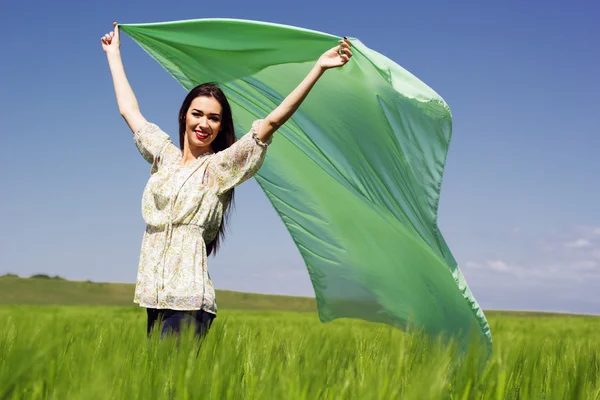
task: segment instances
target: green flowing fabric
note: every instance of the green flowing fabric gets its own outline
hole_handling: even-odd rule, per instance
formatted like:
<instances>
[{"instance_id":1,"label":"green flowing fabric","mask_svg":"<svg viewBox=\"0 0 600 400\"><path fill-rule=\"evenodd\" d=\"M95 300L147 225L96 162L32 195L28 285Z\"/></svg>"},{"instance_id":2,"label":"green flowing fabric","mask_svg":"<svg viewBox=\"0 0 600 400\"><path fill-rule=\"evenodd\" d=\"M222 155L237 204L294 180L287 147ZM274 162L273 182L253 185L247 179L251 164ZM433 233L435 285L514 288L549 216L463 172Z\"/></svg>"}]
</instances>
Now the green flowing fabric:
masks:
<instances>
[{"instance_id":1,"label":"green flowing fabric","mask_svg":"<svg viewBox=\"0 0 600 400\"><path fill-rule=\"evenodd\" d=\"M432 334L448 334L464 341L477 335L491 347L491 335L485 316L472 294L437 225L438 204L442 179L452 128L451 112L442 98L424 83L391 60L351 38L354 56L348 65L327 71L292 118L276 133L265 162L256 178L290 233L305 262L315 291L320 319L324 321L347 317L386 323L406 329L418 328ZM253 21L222 19L202 19L160 23L120 25L122 31L131 37L188 90L204 82L218 82L231 103L238 136L248 131L252 121L265 117L300 83L323 52L337 45L339 37L306 29Z\"/></svg>"}]
</instances>

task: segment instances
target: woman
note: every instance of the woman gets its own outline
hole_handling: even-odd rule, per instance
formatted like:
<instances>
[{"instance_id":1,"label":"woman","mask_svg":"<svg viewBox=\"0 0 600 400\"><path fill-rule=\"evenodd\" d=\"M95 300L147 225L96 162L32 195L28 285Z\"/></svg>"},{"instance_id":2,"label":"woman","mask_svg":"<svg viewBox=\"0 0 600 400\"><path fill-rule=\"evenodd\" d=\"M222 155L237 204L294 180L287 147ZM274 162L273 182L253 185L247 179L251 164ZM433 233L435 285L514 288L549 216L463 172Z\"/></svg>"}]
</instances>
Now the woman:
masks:
<instances>
[{"instance_id":1,"label":"woman","mask_svg":"<svg viewBox=\"0 0 600 400\"><path fill-rule=\"evenodd\" d=\"M119 28L115 21L113 31L101 38L102 46L107 55L119 109L121 114L134 134L134 141L143 157L152 165L150 178L144 190L142 204L142 213L147 226L143 239L134 302L147 309L149 335L156 323L162 324L161 334L180 331L184 323L193 325L198 336L206 333L216 315L215 293L207 269L207 256L215 253L224 232L224 218L233 200L234 188L254 175L262 164L268 146L275 131L293 115L316 82L327 69L343 66L352 56L349 41L345 38L338 45L323 54L305 79L278 107L262 120L255 121L250 131L238 141L235 140L231 108L223 92L214 84L203 84L191 90L184 100L179 113L179 129L180 149L173 145L168 135L155 125L148 122L140 112L136 98L128 82L120 56Z\"/></svg>"}]
</instances>

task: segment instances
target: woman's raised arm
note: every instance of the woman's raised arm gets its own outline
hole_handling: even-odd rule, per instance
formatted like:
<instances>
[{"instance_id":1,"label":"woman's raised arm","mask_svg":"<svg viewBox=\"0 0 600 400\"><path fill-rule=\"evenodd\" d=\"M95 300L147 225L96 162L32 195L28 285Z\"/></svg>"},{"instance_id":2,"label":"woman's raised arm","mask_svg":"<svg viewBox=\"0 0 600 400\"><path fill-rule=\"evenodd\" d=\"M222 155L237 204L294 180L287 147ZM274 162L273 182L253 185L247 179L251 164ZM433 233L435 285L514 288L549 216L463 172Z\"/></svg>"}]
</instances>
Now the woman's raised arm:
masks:
<instances>
[{"instance_id":1,"label":"woman's raised arm","mask_svg":"<svg viewBox=\"0 0 600 400\"><path fill-rule=\"evenodd\" d=\"M351 47L349 40L344 38L339 45L329 50L322 55L306 77L284 100L279 106L268 115L258 129L257 136L262 142L267 142L278 128L284 124L295 112L304 100L317 81L327 69L339 67L345 65L352 56Z\"/></svg>"},{"instance_id":2,"label":"woman's raised arm","mask_svg":"<svg viewBox=\"0 0 600 400\"><path fill-rule=\"evenodd\" d=\"M118 24L113 22L114 30L103 36L101 40L103 49L106 53L113 81L117 102L120 113L134 133L143 127L147 122L140 111L138 103L134 93L127 79L121 58L120 49L120 41Z\"/></svg>"}]
</instances>

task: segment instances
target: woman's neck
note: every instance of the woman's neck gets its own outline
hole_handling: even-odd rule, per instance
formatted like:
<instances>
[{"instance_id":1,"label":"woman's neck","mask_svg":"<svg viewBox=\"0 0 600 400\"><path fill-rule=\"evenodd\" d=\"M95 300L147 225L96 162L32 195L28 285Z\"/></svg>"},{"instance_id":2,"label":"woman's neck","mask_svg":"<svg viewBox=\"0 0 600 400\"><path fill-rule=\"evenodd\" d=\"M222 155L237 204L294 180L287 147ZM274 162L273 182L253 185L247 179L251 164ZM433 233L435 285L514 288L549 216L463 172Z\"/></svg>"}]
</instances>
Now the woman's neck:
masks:
<instances>
[{"instance_id":1,"label":"woman's neck","mask_svg":"<svg viewBox=\"0 0 600 400\"><path fill-rule=\"evenodd\" d=\"M197 147L193 148L186 144L182 153L181 165L186 165L196 160L200 157L208 154L212 154L212 150L209 146L201 148Z\"/></svg>"}]
</instances>

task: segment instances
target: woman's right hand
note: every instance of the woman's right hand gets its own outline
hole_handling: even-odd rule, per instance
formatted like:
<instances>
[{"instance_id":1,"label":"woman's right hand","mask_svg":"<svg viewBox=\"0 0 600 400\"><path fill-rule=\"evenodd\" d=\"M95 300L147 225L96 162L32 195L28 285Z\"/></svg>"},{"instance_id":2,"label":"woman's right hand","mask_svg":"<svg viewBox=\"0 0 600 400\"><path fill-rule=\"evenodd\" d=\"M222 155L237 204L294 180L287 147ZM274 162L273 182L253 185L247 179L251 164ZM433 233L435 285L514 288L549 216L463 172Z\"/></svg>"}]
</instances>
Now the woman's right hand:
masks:
<instances>
[{"instance_id":1,"label":"woman's right hand","mask_svg":"<svg viewBox=\"0 0 600 400\"><path fill-rule=\"evenodd\" d=\"M102 46L103 49L107 54L119 52L120 44L119 30L117 22L113 22L114 31L108 33L101 38Z\"/></svg>"}]
</instances>

